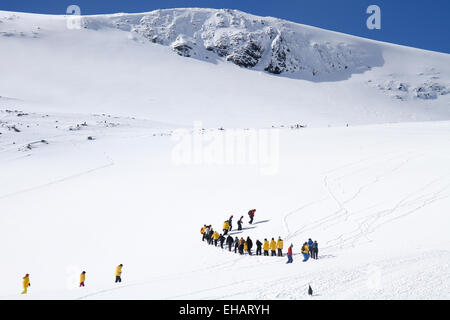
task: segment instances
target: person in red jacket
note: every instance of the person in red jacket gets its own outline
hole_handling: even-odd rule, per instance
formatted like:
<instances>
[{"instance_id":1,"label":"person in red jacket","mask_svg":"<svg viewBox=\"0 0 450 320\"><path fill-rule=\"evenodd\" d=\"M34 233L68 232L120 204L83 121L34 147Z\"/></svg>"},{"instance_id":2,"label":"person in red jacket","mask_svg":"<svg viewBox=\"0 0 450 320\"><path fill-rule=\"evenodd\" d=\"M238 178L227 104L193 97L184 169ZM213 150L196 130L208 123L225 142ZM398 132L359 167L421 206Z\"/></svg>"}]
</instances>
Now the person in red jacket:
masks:
<instances>
[{"instance_id":1,"label":"person in red jacket","mask_svg":"<svg viewBox=\"0 0 450 320\"><path fill-rule=\"evenodd\" d=\"M288 259L289 260L285 263L291 263L293 262L292 253L293 244L291 244L288 249L287 255Z\"/></svg>"},{"instance_id":2,"label":"person in red jacket","mask_svg":"<svg viewBox=\"0 0 450 320\"><path fill-rule=\"evenodd\" d=\"M248 214L250 218L249 223L250 224L252 224L254 217L256 209L253 209L249 211Z\"/></svg>"}]
</instances>

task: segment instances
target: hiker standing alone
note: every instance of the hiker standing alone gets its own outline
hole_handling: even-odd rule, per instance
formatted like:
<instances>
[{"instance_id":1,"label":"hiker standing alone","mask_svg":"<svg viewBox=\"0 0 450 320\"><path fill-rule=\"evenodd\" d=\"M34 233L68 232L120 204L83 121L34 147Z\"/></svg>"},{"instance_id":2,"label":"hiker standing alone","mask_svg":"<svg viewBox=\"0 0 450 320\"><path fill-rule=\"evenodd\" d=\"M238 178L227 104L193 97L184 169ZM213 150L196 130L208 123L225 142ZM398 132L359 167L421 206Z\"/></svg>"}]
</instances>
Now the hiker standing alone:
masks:
<instances>
[{"instance_id":1,"label":"hiker standing alone","mask_svg":"<svg viewBox=\"0 0 450 320\"><path fill-rule=\"evenodd\" d=\"M21 294L27 294L27 290L29 286L30 287L31 284L30 283L29 274L26 274L23 278L23 290Z\"/></svg>"},{"instance_id":2,"label":"hiker standing alone","mask_svg":"<svg viewBox=\"0 0 450 320\"><path fill-rule=\"evenodd\" d=\"M116 279L115 278L115 283L119 282L120 284L121 280L121 276L123 264L121 264L117 266L115 271L115 275Z\"/></svg>"},{"instance_id":3,"label":"hiker standing alone","mask_svg":"<svg viewBox=\"0 0 450 320\"><path fill-rule=\"evenodd\" d=\"M83 287L85 286L84 281L85 283L85 276L86 272L85 271L81 271L83 272L80 274L80 282L79 287Z\"/></svg>"}]
</instances>

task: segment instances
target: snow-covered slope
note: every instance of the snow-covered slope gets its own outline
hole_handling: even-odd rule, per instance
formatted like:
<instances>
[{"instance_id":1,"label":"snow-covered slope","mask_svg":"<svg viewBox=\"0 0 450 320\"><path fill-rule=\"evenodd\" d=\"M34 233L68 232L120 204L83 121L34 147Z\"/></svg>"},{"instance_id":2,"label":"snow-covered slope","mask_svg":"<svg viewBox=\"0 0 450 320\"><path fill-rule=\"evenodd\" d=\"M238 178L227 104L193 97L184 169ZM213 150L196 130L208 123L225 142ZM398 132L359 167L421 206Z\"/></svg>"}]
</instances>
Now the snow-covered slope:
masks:
<instances>
[{"instance_id":1,"label":"snow-covered slope","mask_svg":"<svg viewBox=\"0 0 450 320\"><path fill-rule=\"evenodd\" d=\"M381 43L275 19L257 17L237 11L204 9L172 9L139 14L84 16L80 29L67 29L68 17L0 12L0 247L2 283L0 293L2 299L50 298L71 299L189 299L220 298L255 299L307 299L306 289L310 283L319 299L347 299L450 298L450 216L450 121L450 60L448 55ZM274 170L267 174L262 163L209 164L201 161L179 164L173 152L180 147L179 128L184 128L205 150L228 136L234 127L275 137L268 156ZM252 208L257 208L255 223L232 235L258 239L282 236L286 245L294 244L294 264L286 265L285 258L242 256L203 244L198 229L206 223L220 229L224 220L234 213L235 220ZM319 241L320 259L302 264L299 249L308 238ZM29 272L32 285L27 296L21 296L21 277ZM123 262L123 283L114 285L114 267ZM76 287L80 270L87 270L86 288ZM200 128L191 128L195 120L201 121Z\"/></svg>"},{"instance_id":2,"label":"snow-covered slope","mask_svg":"<svg viewBox=\"0 0 450 320\"><path fill-rule=\"evenodd\" d=\"M177 143L171 139L172 128L148 121L104 115L84 115L21 113L2 111L1 115L0 192L0 232L3 284L0 289L2 299L28 298L173 299L186 298L307 299L307 285L311 283L319 299L347 299L449 298L450 240L449 236L450 180L449 158L450 122L444 122L315 129L280 129L279 171L272 175L262 175L257 165L178 165L173 161L172 152ZM254 240L281 236L287 245L294 243L294 264L285 265L286 258L242 256L201 243L199 229L206 222L219 229L231 213L237 219L253 207L257 209L255 223L252 227L245 221L243 232L234 232L233 236L249 236ZM300 245L310 237L319 241L320 260L301 263ZM20 296L21 276L30 272L32 286L27 297ZM124 263L122 284L114 285L114 266ZM76 283L81 270L87 270L87 288L78 288ZM15 126L20 132L8 128Z\"/></svg>"}]
</instances>

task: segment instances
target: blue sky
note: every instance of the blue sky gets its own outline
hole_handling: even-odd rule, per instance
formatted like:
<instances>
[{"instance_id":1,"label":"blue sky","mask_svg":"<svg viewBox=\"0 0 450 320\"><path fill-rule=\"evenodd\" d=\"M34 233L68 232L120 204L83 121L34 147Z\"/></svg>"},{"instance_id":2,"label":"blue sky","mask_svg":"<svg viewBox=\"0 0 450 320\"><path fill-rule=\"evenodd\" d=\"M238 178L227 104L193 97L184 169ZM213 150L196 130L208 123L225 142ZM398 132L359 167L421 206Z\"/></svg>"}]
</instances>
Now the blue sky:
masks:
<instances>
[{"instance_id":1,"label":"blue sky","mask_svg":"<svg viewBox=\"0 0 450 320\"><path fill-rule=\"evenodd\" d=\"M82 14L94 14L124 12L142 12L162 8L193 7L226 8L236 9L262 16L272 16L296 22L373 39L436 51L450 53L449 26L450 0L301 0L139 0L110 0L106 1L100 0L0 0L0 10L55 14L64 14L68 5L75 4L81 8ZM374 3L381 8L381 30L369 30L366 26L366 8Z\"/></svg>"}]
</instances>

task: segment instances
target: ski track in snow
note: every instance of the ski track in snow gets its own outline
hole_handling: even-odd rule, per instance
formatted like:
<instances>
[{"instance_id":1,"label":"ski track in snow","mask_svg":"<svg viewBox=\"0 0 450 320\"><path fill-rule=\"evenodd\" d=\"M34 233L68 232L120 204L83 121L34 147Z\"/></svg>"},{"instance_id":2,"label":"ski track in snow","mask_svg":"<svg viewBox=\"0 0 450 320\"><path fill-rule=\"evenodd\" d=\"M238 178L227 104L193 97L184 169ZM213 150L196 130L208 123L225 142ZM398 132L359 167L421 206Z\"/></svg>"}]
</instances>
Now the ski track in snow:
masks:
<instances>
[{"instance_id":1,"label":"ski track in snow","mask_svg":"<svg viewBox=\"0 0 450 320\"><path fill-rule=\"evenodd\" d=\"M51 186L57 184L62 183L69 180L78 178L108 167L114 166L114 162L109 156L105 154L105 156L109 161L109 162L103 165L87 170L58 179L55 180L44 184L18 191L11 193L0 195L0 200L1 200L18 195L34 191Z\"/></svg>"},{"instance_id":2,"label":"ski track in snow","mask_svg":"<svg viewBox=\"0 0 450 320\"><path fill-rule=\"evenodd\" d=\"M321 202L325 201L326 197L311 202L295 210L290 212L283 217L283 224L287 234L286 239L290 239L302 234L313 231L317 228L327 229L332 227L336 224L341 223L341 219L348 220L350 216L359 212L350 212L346 207L347 204L355 200L364 190L373 185L380 182L385 177L396 172L411 161L420 157L422 155L415 155L414 152L388 158L339 176L333 180L340 180L348 178L357 173L368 170L376 164L384 162L389 163L397 158L407 158L398 164L382 173L376 175L367 183L358 187L357 191L347 199L341 201L333 191L329 181L330 175L334 172L338 172L345 168L364 163L377 157L364 159L337 168L327 172L327 174L324 178L324 185L330 197L338 205L338 210L325 217L315 221L290 233L287 220L290 216L306 208ZM368 235L384 224L390 221L404 217L436 201L447 198L448 196L439 197L437 196L447 190L448 185L430 197L423 200L420 205L399 216L386 221L376 227L373 227L379 219L384 216L391 215L401 208L408 205L412 202L420 200L420 196L407 202L406 201L415 194L427 188L433 184L445 178L444 177L431 182L409 195L392 208L387 210L378 211L373 214L366 217L361 221L358 228L359 232L355 235L344 239L344 234L333 240L327 241L334 244L321 248L326 250L336 248L342 249L344 245L353 247L361 238L365 237L370 242Z\"/></svg>"}]
</instances>

